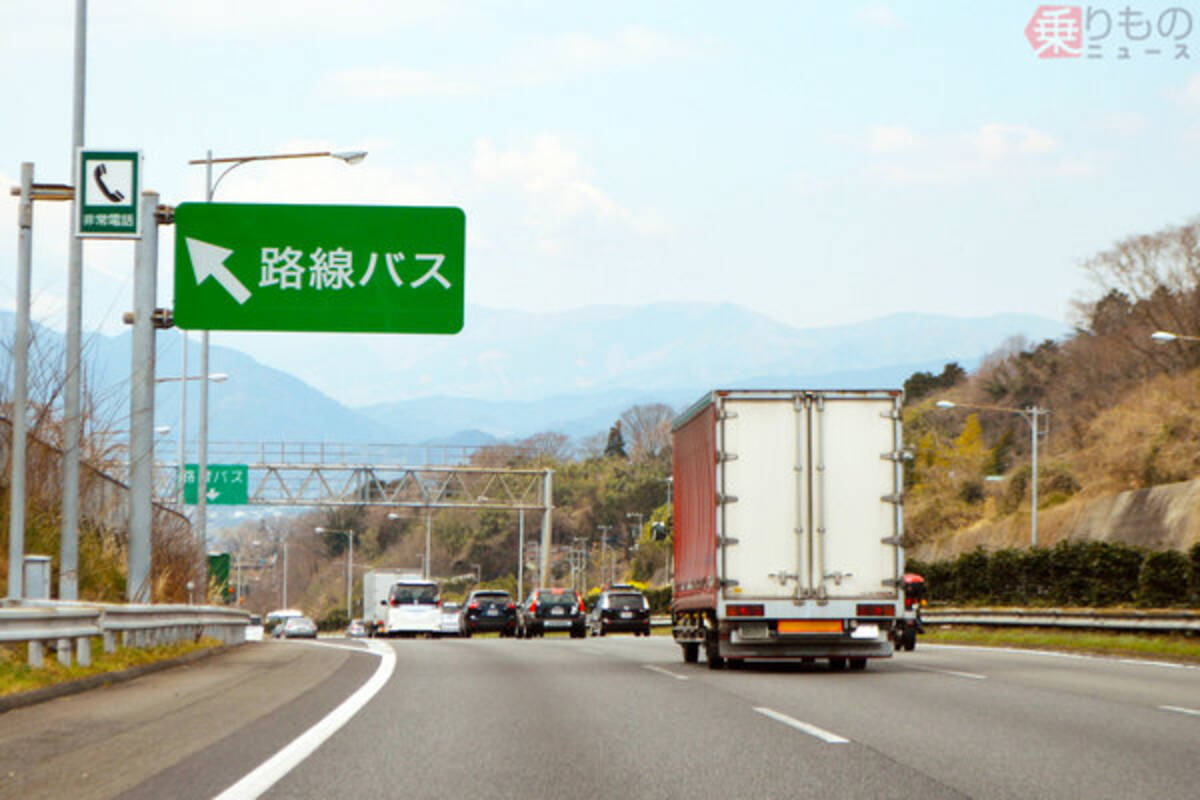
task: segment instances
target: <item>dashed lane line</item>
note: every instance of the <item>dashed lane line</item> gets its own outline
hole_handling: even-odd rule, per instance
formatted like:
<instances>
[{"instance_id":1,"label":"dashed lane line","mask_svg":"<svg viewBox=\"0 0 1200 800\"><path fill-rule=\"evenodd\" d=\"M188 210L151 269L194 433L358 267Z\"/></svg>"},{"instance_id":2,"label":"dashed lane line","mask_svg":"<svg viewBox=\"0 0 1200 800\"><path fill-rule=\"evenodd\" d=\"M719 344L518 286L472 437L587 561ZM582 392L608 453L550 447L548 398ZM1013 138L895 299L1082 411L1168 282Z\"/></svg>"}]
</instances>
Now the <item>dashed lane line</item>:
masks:
<instances>
[{"instance_id":1,"label":"dashed lane line","mask_svg":"<svg viewBox=\"0 0 1200 800\"><path fill-rule=\"evenodd\" d=\"M919 671L935 673L972 680L986 680L987 676L974 673L952 670L937 668L912 665L906 665L908 669Z\"/></svg>"},{"instance_id":2,"label":"dashed lane line","mask_svg":"<svg viewBox=\"0 0 1200 800\"><path fill-rule=\"evenodd\" d=\"M804 722L766 707L754 707L754 711L830 744L842 744L849 743L849 740L834 733L825 730L809 723Z\"/></svg>"},{"instance_id":3,"label":"dashed lane line","mask_svg":"<svg viewBox=\"0 0 1200 800\"><path fill-rule=\"evenodd\" d=\"M1169 705L1161 705L1159 709L1178 713L1196 716L1200 716L1200 710Z\"/></svg>"},{"instance_id":4,"label":"dashed lane line","mask_svg":"<svg viewBox=\"0 0 1200 800\"><path fill-rule=\"evenodd\" d=\"M688 677L684 676L654 665L646 664L642 664L643 668L681 681L687 681Z\"/></svg>"}]
</instances>

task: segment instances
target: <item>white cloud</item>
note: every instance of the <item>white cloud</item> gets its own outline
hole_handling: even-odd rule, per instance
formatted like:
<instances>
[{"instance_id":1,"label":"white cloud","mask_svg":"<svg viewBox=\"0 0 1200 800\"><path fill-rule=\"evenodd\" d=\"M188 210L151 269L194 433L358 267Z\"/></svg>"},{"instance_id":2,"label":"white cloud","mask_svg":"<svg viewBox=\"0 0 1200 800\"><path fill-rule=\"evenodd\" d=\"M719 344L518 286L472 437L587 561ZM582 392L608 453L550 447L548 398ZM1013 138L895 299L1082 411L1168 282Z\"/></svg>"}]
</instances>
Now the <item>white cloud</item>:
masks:
<instances>
[{"instance_id":1,"label":"white cloud","mask_svg":"<svg viewBox=\"0 0 1200 800\"><path fill-rule=\"evenodd\" d=\"M1052 134L1024 125L1005 123L986 123L972 130L919 136L903 125L878 125L870 127L857 142L871 157L866 170L868 178L896 185L924 185L952 183L983 178L1003 177L1025 169L1037 168L1050 170L1057 174L1092 174L1093 167L1078 159L1063 159L1056 165L1047 165L1046 159L1060 151L1060 144Z\"/></svg>"},{"instance_id":2,"label":"white cloud","mask_svg":"<svg viewBox=\"0 0 1200 800\"><path fill-rule=\"evenodd\" d=\"M869 128L867 134L867 147L873 152L882 153L911 150L918 144L919 140L916 134L910 129L903 125L876 125Z\"/></svg>"},{"instance_id":3,"label":"white cloud","mask_svg":"<svg viewBox=\"0 0 1200 800\"><path fill-rule=\"evenodd\" d=\"M1190 109L1200 109L1200 73L1189 79L1183 87L1173 92L1174 97L1180 105Z\"/></svg>"},{"instance_id":4,"label":"white cloud","mask_svg":"<svg viewBox=\"0 0 1200 800\"><path fill-rule=\"evenodd\" d=\"M384 66L382 67L348 69L331 74L318 85L318 90L325 94L374 99L421 96L461 96L476 93L480 87L471 81L451 78L430 71Z\"/></svg>"},{"instance_id":5,"label":"white cloud","mask_svg":"<svg viewBox=\"0 0 1200 800\"><path fill-rule=\"evenodd\" d=\"M977 151L984 159L995 160L1006 158L1016 154L1027 155L1036 155L1048 153L1057 148L1057 142L1048 134L1026 126L994 123L984 125L970 136Z\"/></svg>"},{"instance_id":6,"label":"white cloud","mask_svg":"<svg viewBox=\"0 0 1200 800\"><path fill-rule=\"evenodd\" d=\"M329 75L319 82L317 89L324 94L339 94L371 99L416 96L464 96L521 87L563 84L587 75L641 67L665 61L690 58L695 49L683 41L644 27L628 27L604 36L571 33L527 42L494 61L472 67L452 66L438 72L410 68L396 64L340 70Z\"/></svg>"},{"instance_id":7,"label":"white cloud","mask_svg":"<svg viewBox=\"0 0 1200 800\"><path fill-rule=\"evenodd\" d=\"M897 15L890 6L884 3L871 3L860 7L855 11L854 18L857 22L871 27L892 29L902 27L903 22Z\"/></svg>"},{"instance_id":8,"label":"white cloud","mask_svg":"<svg viewBox=\"0 0 1200 800\"><path fill-rule=\"evenodd\" d=\"M629 218L629 213L592 182L589 172L576 154L570 151L556 135L544 133L537 135L526 149L500 150L488 140L477 140L472 164L475 175L487 183L513 183L535 201L543 218L570 218L589 214L601 218Z\"/></svg>"}]
</instances>

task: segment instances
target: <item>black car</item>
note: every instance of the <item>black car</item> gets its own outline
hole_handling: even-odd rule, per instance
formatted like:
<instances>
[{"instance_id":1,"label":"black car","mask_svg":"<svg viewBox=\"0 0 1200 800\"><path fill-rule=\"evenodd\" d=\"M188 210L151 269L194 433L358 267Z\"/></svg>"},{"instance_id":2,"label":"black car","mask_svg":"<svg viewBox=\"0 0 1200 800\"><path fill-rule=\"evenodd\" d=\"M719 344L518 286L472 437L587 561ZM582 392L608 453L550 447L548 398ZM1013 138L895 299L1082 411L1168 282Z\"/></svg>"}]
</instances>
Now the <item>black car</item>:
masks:
<instances>
[{"instance_id":1,"label":"black car","mask_svg":"<svg viewBox=\"0 0 1200 800\"><path fill-rule=\"evenodd\" d=\"M607 590L601 594L588 618L589 630L593 636L603 636L611 632L623 631L645 636L650 636L650 615L649 604L643 594L635 589Z\"/></svg>"},{"instance_id":2,"label":"black car","mask_svg":"<svg viewBox=\"0 0 1200 800\"><path fill-rule=\"evenodd\" d=\"M473 633L493 631L499 632L502 637L515 635L517 628L517 613L516 606L511 596L506 592L498 590L478 590L471 593L464 604L461 614L460 633L465 637L470 637Z\"/></svg>"},{"instance_id":3,"label":"black car","mask_svg":"<svg viewBox=\"0 0 1200 800\"><path fill-rule=\"evenodd\" d=\"M534 589L520 609L518 623L518 636L522 638L530 638L534 636L543 636L547 630L569 630L572 638L582 638L586 636L586 620L583 602L578 593L571 589L557 588Z\"/></svg>"}]
</instances>

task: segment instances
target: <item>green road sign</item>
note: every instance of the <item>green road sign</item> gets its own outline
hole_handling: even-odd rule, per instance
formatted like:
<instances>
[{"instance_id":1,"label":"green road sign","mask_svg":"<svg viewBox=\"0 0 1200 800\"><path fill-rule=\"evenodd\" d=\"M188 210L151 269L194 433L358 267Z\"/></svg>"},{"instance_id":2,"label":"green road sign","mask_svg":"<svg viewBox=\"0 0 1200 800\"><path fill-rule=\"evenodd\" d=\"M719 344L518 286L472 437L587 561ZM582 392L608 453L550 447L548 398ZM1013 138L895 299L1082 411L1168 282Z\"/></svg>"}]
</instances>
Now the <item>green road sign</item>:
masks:
<instances>
[{"instance_id":1,"label":"green road sign","mask_svg":"<svg viewBox=\"0 0 1200 800\"><path fill-rule=\"evenodd\" d=\"M465 217L461 209L450 207L321 206L214 203L184 203L175 211L175 324L182 329L421 333L457 333L463 326Z\"/></svg>"},{"instance_id":2,"label":"green road sign","mask_svg":"<svg viewBox=\"0 0 1200 800\"><path fill-rule=\"evenodd\" d=\"M221 505L243 505L248 503L248 466L244 464L208 464L207 500L208 504ZM194 463L185 464L184 503L195 505L198 500L198 465Z\"/></svg>"},{"instance_id":3,"label":"green road sign","mask_svg":"<svg viewBox=\"0 0 1200 800\"><path fill-rule=\"evenodd\" d=\"M141 236L141 223L139 209L141 189L141 151L90 150L79 147L77 152L78 184L76 188L76 208L75 231L77 236L88 238L137 238Z\"/></svg>"}]
</instances>

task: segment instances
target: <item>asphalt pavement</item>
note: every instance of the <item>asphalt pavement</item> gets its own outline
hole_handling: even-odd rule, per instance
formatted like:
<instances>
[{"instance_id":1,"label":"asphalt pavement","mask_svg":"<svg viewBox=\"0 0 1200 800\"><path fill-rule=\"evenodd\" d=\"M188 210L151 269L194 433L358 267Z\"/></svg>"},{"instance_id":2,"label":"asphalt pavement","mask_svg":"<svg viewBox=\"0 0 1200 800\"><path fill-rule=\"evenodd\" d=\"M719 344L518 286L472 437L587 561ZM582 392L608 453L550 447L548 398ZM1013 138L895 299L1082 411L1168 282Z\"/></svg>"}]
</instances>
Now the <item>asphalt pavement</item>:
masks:
<instances>
[{"instance_id":1,"label":"asphalt pavement","mask_svg":"<svg viewBox=\"0 0 1200 800\"><path fill-rule=\"evenodd\" d=\"M371 646L391 649L385 660L360 642L341 647L269 641L190 668L197 686L167 672L89 696L69 698L0 716L0 796L59 796L85 770L93 789L73 796L213 797L314 725L375 677L375 694L331 729L265 792L270 798L389 797L463 797L708 798L749 797L1194 798L1200 781L1200 668L1161 663L924 645L858 671L831 671L827 665L752 663L746 669L712 671L705 664L685 665L670 638L377 640ZM141 745L125 778L97 780L133 742ZM40 758L65 768L40 771L30 767ZM229 707L224 717L211 712L219 703Z\"/></svg>"}]
</instances>

